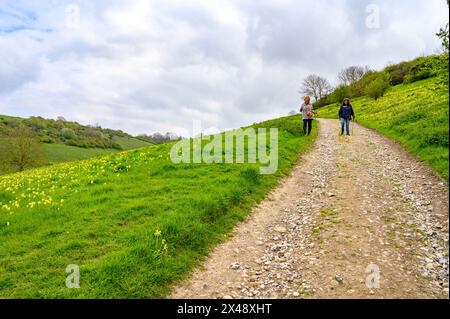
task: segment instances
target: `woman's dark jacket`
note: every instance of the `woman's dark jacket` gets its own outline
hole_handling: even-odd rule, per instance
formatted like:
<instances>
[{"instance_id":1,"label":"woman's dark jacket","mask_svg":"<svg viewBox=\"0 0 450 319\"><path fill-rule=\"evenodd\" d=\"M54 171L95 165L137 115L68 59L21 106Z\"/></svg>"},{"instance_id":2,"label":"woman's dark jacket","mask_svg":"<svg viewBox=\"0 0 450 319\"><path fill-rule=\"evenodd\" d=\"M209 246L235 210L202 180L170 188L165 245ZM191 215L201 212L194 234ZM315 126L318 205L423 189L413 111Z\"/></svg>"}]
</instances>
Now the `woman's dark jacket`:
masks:
<instances>
[{"instance_id":1,"label":"woman's dark jacket","mask_svg":"<svg viewBox=\"0 0 450 319\"><path fill-rule=\"evenodd\" d=\"M349 119L354 118L355 118L355 114L353 109L351 105L349 105L346 107L345 108L342 104L339 111L339 118Z\"/></svg>"}]
</instances>

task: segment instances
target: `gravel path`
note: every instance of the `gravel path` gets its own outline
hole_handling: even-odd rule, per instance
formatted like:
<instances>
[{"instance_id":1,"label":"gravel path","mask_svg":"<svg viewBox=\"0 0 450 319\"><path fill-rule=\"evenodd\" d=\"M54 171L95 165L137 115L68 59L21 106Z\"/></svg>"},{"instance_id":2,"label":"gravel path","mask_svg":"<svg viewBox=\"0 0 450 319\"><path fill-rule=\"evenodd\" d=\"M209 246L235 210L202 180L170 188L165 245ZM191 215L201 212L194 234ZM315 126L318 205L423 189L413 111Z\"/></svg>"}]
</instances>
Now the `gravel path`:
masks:
<instances>
[{"instance_id":1,"label":"gravel path","mask_svg":"<svg viewBox=\"0 0 450 319\"><path fill-rule=\"evenodd\" d=\"M172 298L430 298L448 298L449 276L448 239L448 184L434 174L430 168L405 152L395 143L373 131L361 126L355 126L355 134L349 137L338 137L338 121L321 119L319 137L313 150L302 158L291 173L252 213L247 220L236 227L230 239L214 249L202 268L195 270L189 279L173 290Z\"/></svg>"}]
</instances>

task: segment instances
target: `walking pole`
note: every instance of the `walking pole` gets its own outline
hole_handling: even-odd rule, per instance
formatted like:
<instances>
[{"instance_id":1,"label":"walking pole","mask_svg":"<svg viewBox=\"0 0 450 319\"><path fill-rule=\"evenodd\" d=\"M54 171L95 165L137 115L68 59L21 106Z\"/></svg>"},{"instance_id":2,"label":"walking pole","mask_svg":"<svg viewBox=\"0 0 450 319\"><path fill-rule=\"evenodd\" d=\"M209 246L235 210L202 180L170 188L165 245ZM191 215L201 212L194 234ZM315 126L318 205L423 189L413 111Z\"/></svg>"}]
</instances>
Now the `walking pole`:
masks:
<instances>
[{"instance_id":1,"label":"walking pole","mask_svg":"<svg viewBox=\"0 0 450 319\"><path fill-rule=\"evenodd\" d=\"M341 134L341 121L339 117L338 124L338 138L340 138Z\"/></svg>"}]
</instances>

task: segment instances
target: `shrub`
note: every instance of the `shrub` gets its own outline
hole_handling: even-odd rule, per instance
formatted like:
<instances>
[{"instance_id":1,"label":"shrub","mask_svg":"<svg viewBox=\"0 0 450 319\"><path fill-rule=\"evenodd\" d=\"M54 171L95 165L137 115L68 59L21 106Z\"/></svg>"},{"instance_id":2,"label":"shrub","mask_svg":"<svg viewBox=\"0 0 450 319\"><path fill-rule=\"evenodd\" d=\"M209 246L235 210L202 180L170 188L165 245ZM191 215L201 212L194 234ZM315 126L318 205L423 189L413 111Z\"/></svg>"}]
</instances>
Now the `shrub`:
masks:
<instances>
[{"instance_id":1,"label":"shrub","mask_svg":"<svg viewBox=\"0 0 450 319\"><path fill-rule=\"evenodd\" d=\"M448 87L449 83L449 56L448 52L443 54L442 54L436 62L436 67L438 76L443 83Z\"/></svg>"},{"instance_id":2,"label":"shrub","mask_svg":"<svg viewBox=\"0 0 450 319\"><path fill-rule=\"evenodd\" d=\"M383 74L373 81L366 87L365 92L366 95L376 100L383 96L385 92L386 92L390 85L390 78L387 73Z\"/></svg>"},{"instance_id":3,"label":"shrub","mask_svg":"<svg viewBox=\"0 0 450 319\"><path fill-rule=\"evenodd\" d=\"M437 55L426 57L420 57L414 60L393 65L386 68L385 71L390 74L391 78L390 85L396 85L404 83L410 83L436 76L439 74L441 69L439 65L441 60L441 56Z\"/></svg>"},{"instance_id":4,"label":"shrub","mask_svg":"<svg viewBox=\"0 0 450 319\"><path fill-rule=\"evenodd\" d=\"M75 132L71 129L67 128L63 128L61 131L61 135L66 139L67 139L71 140L76 138Z\"/></svg>"},{"instance_id":5,"label":"shrub","mask_svg":"<svg viewBox=\"0 0 450 319\"><path fill-rule=\"evenodd\" d=\"M42 143L51 144L55 143L55 140L49 136L43 136L41 139L41 141Z\"/></svg>"},{"instance_id":6,"label":"shrub","mask_svg":"<svg viewBox=\"0 0 450 319\"><path fill-rule=\"evenodd\" d=\"M328 97L320 99L319 100L314 102L313 105L315 109L319 109L320 108L328 105L332 103Z\"/></svg>"},{"instance_id":7,"label":"shrub","mask_svg":"<svg viewBox=\"0 0 450 319\"><path fill-rule=\"evenodd\" d=\"M22 171L27 168L37 166L45 162L45 156L44 151L37 135L28 127L24 125L20 125L15 128L6 136L0 138L0 154L2 154L0 165L5 167L9 167L14 171Z\"/></svg>"},{"instance_id":8,"label":"shrub","mask_svg":"<svg viewBox=\"0 0 450 319\"><path fill-rule=\"evenodd\" d=\"M351 85L350 85L349 89L352 97L360 97L365 95L366 89L368 85L380 76L381 72L372 71L368 71L363 77L363 78L356 82Z\"/></svg>"},{"instance_id":9,"label":"shrub","mask_svg":"<svg viewBox=\"0 0 450 319\"><path fill-rule=\"evenodd\" d=\"M398 64L387 67L385 71L389 73L391 76L391 85L395 86L396 85L401 84L403 83L405 78L411 71L411 62L403 62Z\"/></svg>"},{"instance_id":10,"label":"shrub","mask_svg":"<svg viewBox=\"0 0 450 319\"><path fill-rule=\"evenodd\" d=\"M334 90L334 91L329 97L329 101L332 103L341 103L344 99L345 98L349 98L352 96L350 88L348 85L342 85L338 87Z\"/></svg>"},{"instance_id":11,"label":"shrub","mask_svg":"<svg viewBox=\"0 0 450 319\"><path fill-rule=\"evenodd\" d=\"M104 138L104 134L100 131L96 130L92 128L89 128L87 131L87 135L90 137L103 139Z\"/></svg>"}]
</instances>

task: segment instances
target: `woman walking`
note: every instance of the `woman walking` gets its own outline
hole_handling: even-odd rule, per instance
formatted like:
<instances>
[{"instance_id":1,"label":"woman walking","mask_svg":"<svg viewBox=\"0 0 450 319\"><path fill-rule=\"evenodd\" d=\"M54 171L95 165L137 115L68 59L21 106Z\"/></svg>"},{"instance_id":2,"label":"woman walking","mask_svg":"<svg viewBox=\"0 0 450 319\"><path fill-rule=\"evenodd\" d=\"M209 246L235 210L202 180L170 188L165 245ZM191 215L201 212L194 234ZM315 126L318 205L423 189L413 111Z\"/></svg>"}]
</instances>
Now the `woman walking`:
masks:
<instances>
[{"instance_id":1,"label":"woman walking","mask_svg":"<svg viewBox=\"0 0 450 319\"><path fill-rule=\"evenodd\" d=\"M311 105L311 100L309 96L304 97L304 102L302 105L300 109L301 114L302 112L303 125L303 129L305 136L311 134L313 117L315 112L312 103Z\"/></svg>"},{"instance_id":2,"label":"woman walking","mask_svg":"<svg viewBox=\"0 0 450 319\"><path fill-rule=\"evenodd\" d=\"M345 98L343 101L341 106L339 110L339 116L341 123L341 135L345 134L344 133L344 127L345 125L347 136L351 135L350 134L350 120L354 119L355 118L355 114L349 99Z\"/></svg>"}]
</instances>

